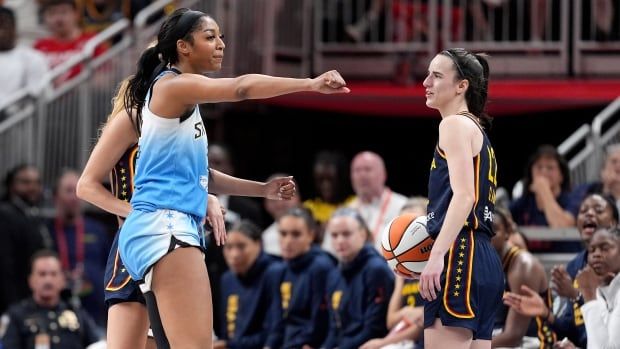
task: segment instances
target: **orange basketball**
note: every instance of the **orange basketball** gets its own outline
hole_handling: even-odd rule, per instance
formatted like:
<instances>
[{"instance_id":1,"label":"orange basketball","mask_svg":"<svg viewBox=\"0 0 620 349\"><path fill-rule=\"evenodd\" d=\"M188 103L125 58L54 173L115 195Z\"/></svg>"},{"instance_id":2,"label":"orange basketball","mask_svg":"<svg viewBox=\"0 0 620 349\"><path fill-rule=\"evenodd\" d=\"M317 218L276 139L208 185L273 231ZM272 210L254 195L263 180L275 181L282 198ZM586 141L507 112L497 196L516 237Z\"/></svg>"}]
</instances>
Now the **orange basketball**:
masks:
<instances>
[{"instance_id":1,"label":"orange basketball","mask_svg":"<svg viewBox=\"0 0 620 349\"><path fill-rule=\"evenodd\" d=\"M391 268L400 272L401 274L408 275L412 278L417 278L422 271L428 261L434 240L429 236L426 225L427 220L425 216L420 216L416 218L411 214L402 214L391 221L384 229L382 236L382 253Z\"/></svg>"}]
</instances>

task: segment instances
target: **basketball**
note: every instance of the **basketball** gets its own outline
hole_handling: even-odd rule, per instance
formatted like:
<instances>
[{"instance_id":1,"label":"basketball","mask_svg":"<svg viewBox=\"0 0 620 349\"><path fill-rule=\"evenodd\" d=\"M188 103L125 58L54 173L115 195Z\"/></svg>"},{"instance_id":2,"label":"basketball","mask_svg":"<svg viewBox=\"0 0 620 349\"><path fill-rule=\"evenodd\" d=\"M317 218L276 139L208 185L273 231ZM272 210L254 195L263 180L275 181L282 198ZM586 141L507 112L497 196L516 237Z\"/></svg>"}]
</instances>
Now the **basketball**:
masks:
<instances>
[{"instance_id":1,"label":"basketball","mask_svg":"<svg viewBox=\"0 0 620 349\"><path fill-rule=\"evenodd\" d=\"M425 215L420 216L414 219L414 215L410 214L402 214L393 219L384 229L382 236L382 253L388 264L391 268L404 275L408 275L412 278L417 278L422 271L428 261L434 240L428 234L426 225L427 219Z\"/></svg>"}]
</instances>

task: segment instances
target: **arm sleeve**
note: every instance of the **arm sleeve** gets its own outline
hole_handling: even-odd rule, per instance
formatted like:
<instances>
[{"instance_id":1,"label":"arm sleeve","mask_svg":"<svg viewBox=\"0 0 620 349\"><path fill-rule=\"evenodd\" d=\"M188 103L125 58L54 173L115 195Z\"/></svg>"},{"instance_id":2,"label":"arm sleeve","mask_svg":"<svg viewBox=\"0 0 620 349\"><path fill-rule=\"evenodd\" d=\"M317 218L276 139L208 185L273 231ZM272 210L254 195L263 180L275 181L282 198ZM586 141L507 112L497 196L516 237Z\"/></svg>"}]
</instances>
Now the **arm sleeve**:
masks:
<instances>
[{"instance_id":1,"label":"arm sleeve","mask_svg":"<svg viewBox=\"0 0 620 349\"><path fill-rule=\"evenodd\" d=\"M328 274L326 289L326 297L328 301L328 331L326 339L320 347L322 349L332 349L335 347L337 332L334 310L330 304L330 299L334 288L336 288L331 285L336 282L332 279L333 275L331 272L329 276Z\"/></svg>"},{"instance_id":2,"label":"arm sleeve","mask_svg":"<svg viewBox=\"0 0 620 349\"><path fill-rule=\"evenodd\" d=\"M279 268L275 268L268 271L266 277L268 278L266 281L267 295L271 295L270 303L268 309L264 325L267 331L267 335L264 346L268 348L276 349L282 345L284 328L280 291L280 285L283 272L283 269Z\"/></svg>"},{"instance_id":3,"label":"arm sleeve","mask_svg":"<svg viewBox=\"0 0 620 349\"><path fill-rule=\"evenodd\" d=\"M213 297L220 305L216 308L219 309L218 314L213 314L219 318L219 328L215 329L216 334L219 339L228 341L227 322L226 316L227 308L227 303L223 291L226 286L225 283L225 273L220 278L220 291L218 297Z\"/></svg>"},{"instance_id":4,"label":"arm sleeve","mask_svg":"<svg viewBox=\"0 0 620 349\"><path fill-rule=\"evenodd\" d=\"M307 344L314 348L319 347L324 342L328 329L328 316L326 294L327 274L328 276L330 270L328 265L321 265L321 267L313 270L311 290L311 305L310 303L311 314L310 327L306 327L301 335L303 338L303 343Z\"/></svg>"},{"instance_id":5,"label":"arm sleeve","mask_svg":"<svg viewBox=\"0 0 620 349\"><path fill-rule=\"evenodd\" d=\"M608 318L607 325L604 321L604 317L608 312L605 302L601 299L597 299L586 303L581 308L583 313L588 340L588 347L604 349L620 349L620 331L617 330L620 328L620 299L617 298L614 308Z\"/></svg>"},{"instance_id":6,"label":"arm sleeve","mask_svg":"<svg viewBox=\"0 0 620 349\"><path fill-rule=\"evenodd\" d=\"M386 333L386 318L389 300L393 290L394 284L393 274L389 270L375 266L366 271L365 278L365 287L366 291L364 301L366 308L363 316L364 320L363 327L358 333L351 337L343 338L340 349L353 349L358 348L367 341L374 338L383 337Z\"/></svg>"}]
</instances>

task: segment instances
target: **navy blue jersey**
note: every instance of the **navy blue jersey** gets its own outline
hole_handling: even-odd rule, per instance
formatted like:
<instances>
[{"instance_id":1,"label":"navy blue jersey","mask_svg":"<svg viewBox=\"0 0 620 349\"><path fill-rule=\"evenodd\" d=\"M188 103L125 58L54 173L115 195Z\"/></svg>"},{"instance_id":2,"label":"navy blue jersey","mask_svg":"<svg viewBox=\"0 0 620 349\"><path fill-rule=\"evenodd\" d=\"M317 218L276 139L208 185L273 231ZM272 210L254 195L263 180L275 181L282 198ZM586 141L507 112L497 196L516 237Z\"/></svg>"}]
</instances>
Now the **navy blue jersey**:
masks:
<instances>
[{"instance_id":1,"label":"navy blue jersey","mask_svg":"<svg viewBox=\"0 0 620 349\"><path fill-rule=\"evenodd\" d=\"M327 349L337 348L342 349L351 349L358 348L370 339L383 337L387 334L386 321L389 299L394 287L394 275L384 260L372 245L366 244L354 259L349 263L341 264L339 269L333 269L328 278L327 285L330 312L329 327L329 335L321 347Z\"/></svg>"},{"instance_id":2,"label":"navy blue jersey","mask_svg":"<svg viewBox=\"0 0 620 349\"><path fill-rule=\"evenodd\" d=\"M419 280L405 279L401 294L402 299L401 303L403 307L408 306L415 307L424 305L424 301L420 293L419 284Z\"/></svg>"},{"instance_id":3,"label":"navy blue jersey","mask_svg":"<svg viewBox=\"0 0 620 349\"><path fill-rule=\"evenodd\" d=\"M424 300L420 293L420 289L419 280L405 279L403 287L401 291L401 303L403 307L407 306L416 307L424 306ZM415 348L424 348L423 332L415 341Z\"/></svg>"},{"instance_id":4,"label":"navy blue jersey","mask_svg":"<svg viewBox=\"0 0 620 349\"><path fill-rule=\"evenodd\" d=\"M285 262L285 266L280 279L280 289L281 313L280 320L271 331L282 334L281 345L276 345L268 338L268 344L285 349L300 348L306 344L317 349L327 336L328 324L328 315L326 295L326 282L329 272L334 269L335 265L331 257L317 246L312 246L311 250L303 255Z\"/></svg>"},{"instance_id":5,"label":"navy blue jersey","mask_svg":"<svg viewBox=\"0 0 620 349\"><path fill-rule=\"evenodd\" d=\"M494 210L497 181L497 165L494 150L485 132L480 128L483 136L483 142L481 150L472 160L474 169L475 201L471 211L466 221L464 227L493 236L492 217ZM450 183L447 159L447 155L437 144L430 170L428 195L429 195L427 228L430 235L436 239L443 224L449 204L453 195ZM480 126L470 113L462 114L468 117L479 127Z\"/></svg>"},{"instance_id":6,"label":"navy blue jersey","mask_svg":"<svg viewBox=\"0 0 620 349\"><path fill-rule=\"evenodd\" d=\"M126 151L115 165L110 175L112 193L119 199L128 202L131 200L134 188L133 182L137 151L138 153L138 145L137 143L126 150ZM119 218L124 219L124 216Z\"/></svg>"},{"instance_id":7,"label":"navy blue jersey","mask_svg":"<svg viewBox=\"0 0 620 349\"><path fill-rule=\"evenodd\" d=\"M525 336L538 338L540 342L539 349L551 349L556 340L556 335L551 329L550 325L546 320L541 317L534 317L531 321ZM523 250L515 246L514 246L502 257L502 262L504 273L507 277L515 259ZM495 328L503 328L505 325L507 316L510 308L504 304L501 309L497 314ZM548 289L538 294L545 300L547 306L551 309L553 305L552 304L551 295ZM508 279L505 284L505 292L518 292L518 290L511 290Z\"/></svg>"},{"instance_id":8,"label":"navy blue jersey","mask_svg":"<svg viewBox=\"0 0 620 349\"><path fill-rule=\"evenodd\" d=\"M228 348L259 349L264 347L269 335L269 326L272 322L277 320L271 312L273 302L279 302L279 297L274 291L278 289L276 282L281 269L280 264L274 257L261 253L250 269L243 275L236 275L230 270L223 274L221 280L220 310L221 339L226 340Z\"/></svg>"}]
</instances>

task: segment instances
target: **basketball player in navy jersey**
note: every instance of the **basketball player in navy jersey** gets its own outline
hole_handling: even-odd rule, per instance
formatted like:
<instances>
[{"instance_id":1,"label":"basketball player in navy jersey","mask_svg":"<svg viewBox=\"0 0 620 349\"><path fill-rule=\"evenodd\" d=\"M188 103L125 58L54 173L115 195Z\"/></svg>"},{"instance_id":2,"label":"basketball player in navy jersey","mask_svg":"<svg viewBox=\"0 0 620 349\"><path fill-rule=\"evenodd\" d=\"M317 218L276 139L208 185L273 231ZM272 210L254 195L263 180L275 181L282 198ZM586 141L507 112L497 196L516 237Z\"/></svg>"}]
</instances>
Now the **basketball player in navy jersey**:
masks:
<instances>
[{"instance_id":1,"label":"basketball player in navy jersey","mask_svg":"<svg viewBox=\"0 0 620 349\"><path fill-rule=\"evenodd\" d=\"M163 23L158 34L157 45L146 50L139 59L137 72L130 81L125 98L125 105L129 113L135 111L137 123L140 127L139 154L136 164L135 189L131 202L133 210L128 216L119 233L119 251L125 266L134 280L138 280L146 300L151 325L159 348L212 348L212 315L211 293L203 256L204 242L200 227L207 205L207 193L210 189L214 192L233 183L230 176L222 174L217 177L208 168L206 131L197 104L239 101L247 99L268 98L290 93L308 91L328 94L349 92L344 80L337 71L327 72L314 79L281 78L255 74L250 74L234 78L213 79L206 77L205 72L221 70L225 47L220 29L214 19L201 12L181 8L172 13ZM249 180L232 186L228 194L237 195L242 191L253 196L262 196L267 188ZM215 239L220 243L225 242L225 235Z\"/></svg>"},{"instance_id":2,"label":"basketball player in navy jersey","mask_svg":"<svg viewBox=\"0 0 620 349\"><path fill-rule=\"evenodd\" d=\"M486 135L486 129L492 120L484 112L487 97L489 69L485 58L462 49L449 49L438 53L430 63L427 76L423 82L426 92L426 105L440 112L442 119L439 125L439 138L431 165L429 180L428 231L435 241L428 261L420 276L420 293L426 301L424 317L425 335L425 348L490 348L495 315L501 305L504 280L501 262L490 241L493 234L492 223L495 200L497 166L494 151Z\"/></svg>"}]
</instances>

